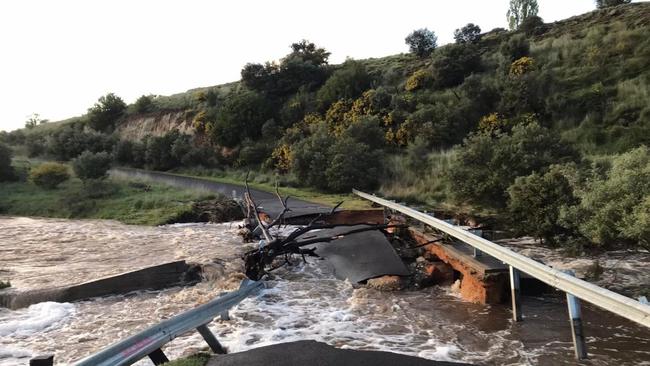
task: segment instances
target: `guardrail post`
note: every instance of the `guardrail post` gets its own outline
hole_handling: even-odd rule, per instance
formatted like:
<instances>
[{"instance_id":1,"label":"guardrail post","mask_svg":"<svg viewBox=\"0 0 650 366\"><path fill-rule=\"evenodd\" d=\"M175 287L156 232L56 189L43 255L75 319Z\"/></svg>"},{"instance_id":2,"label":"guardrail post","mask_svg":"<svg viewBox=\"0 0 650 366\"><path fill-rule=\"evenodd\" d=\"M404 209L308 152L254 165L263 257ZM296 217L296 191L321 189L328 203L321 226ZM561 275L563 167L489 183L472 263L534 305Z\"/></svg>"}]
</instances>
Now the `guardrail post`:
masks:
<instances>
[{"instance_id":1,"label":"guardrail post","mask_svg":"<svg viewBox=\"0 0 650 366\"><path fill-rule=\"evenodd\" d=\"M587 352L581 316L580 300L576 297L569 293L566 293L569 314L575 353L576 359L581 360L587 359ZM563 271L571 276L575 276L575 272L572 270Z\"/></svg>"},{"instance_id":2,"label":"guardrail post","mask_svg":"<svg viewBox=\"0 0 650 366\"><path fill-rule=\"evenodd\" d=\"M197 327L197 330L208 344L213 352L216 354L225 354L227 353L223 347L214 335L209 329L206 324Z\"/></svg>"},{"instance_id":3,"label":"guardrail post","mask_svg":"<svg viewBox=\"0 0 650 366\"><path fill-rule=\"evenodd\" d=\"M164 353L160 348L159 348L148 354L148 356L150 359L156 366L164 364L169 362L169 360Z\"/></svg>"},{"instance_id":4,"label":"guardrail post","mask_svg":"<svg viewBox=\"0 0 650 366\"><path fill-rule=\"evenodd\" d=\"M473 257L476 258L481 257L483 254L483 252L476 248L477 247L472 246L473 250ZM477 229L472 229L474 230L469 230L469 232L480 237L483 237L483 230Z\"/></svg>"},{"instance_id":5,"label":"guardrail post","mask_svg":"<svg viewBox=\"0 0 650 366\"><path fill-rule=\"evenodd\" d=\"M37 356L31 359L30 358L29 365L32 366L53 366L54 364L54 360L53 362L54 356L52 355L44 355L40 356Z\"/></svg>"},{"instance_id":6,"label":"guardrail post","mask_svg":"<svg viewBox=\"0 0 650 366\"><path fill-rule=\"evenodd\" d=\"M509 265L510 283L511 287L512 309L513 319L516 323L523 320L522 310L521 308L521 304L520 277L520 272L515 268Z\"/></svg>"},{"instance_id":7,"label":"guardrail post","mask_svg":"<svg viewBox=\"0 0 650 366\"><path fill-rule=\"evenodd\" d=\"M225 311L220 314L220 318L222 321L226 321L230 320L229 312L227 311Z\"/></svg>"}]
</instances>

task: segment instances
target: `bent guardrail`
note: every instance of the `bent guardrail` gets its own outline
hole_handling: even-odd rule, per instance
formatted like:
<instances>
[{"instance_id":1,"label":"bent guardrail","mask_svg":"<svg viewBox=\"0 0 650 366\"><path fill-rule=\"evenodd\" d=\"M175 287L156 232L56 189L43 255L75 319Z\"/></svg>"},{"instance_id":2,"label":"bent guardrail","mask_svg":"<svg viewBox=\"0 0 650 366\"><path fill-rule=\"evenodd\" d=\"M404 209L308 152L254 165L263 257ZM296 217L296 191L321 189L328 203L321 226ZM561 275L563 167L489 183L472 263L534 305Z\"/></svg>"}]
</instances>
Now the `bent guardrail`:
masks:
<instances>
[{"instance_id":1,"label":"bent guardrail","mask_svg":"<svg viewBox=\"0 0 650 366\"><path fill-rule=\"evenodd\" d=\"M650 328L650 306L635 300L579 279L571 275L543 264L453 225L411 208L353 189L353 193L361 197L406 215L454 237L495 258L510 266L511 285L513 292L518 291L518 271L523 272L555 288L644 326ZM515 298L513 297L513 313L515 320L521 320L520 309L514 305ZM576 313L576 303L568 297L570 314ZM572 316L572 328L577 328L574 332L574 340L578 333L582 333L575 324L576 317ZM586 353L581 350L580 359ZM576 350L580 345L576 341Z\"/></svg>"},{"instance_id":2,"label":"bent guardrail","mask_svg":"<svg viewBox=\"0 0 650 366\"><path fill-rule=\"evenodd\" d=\"M221 314L226 314L229 309L236 305L248 296L263 286L263 281L252 281L247 279L241 282L240 289L225 294L207 303L170 318L139 333L116 343L95 354L75 363L76 366L108 366L129 365L148 355L156 366L168 361L161 349L161 347L175 338L196 328L215 353L225 353L222 347L207 326L214 318Z\"/></svg>"}]
</instances>

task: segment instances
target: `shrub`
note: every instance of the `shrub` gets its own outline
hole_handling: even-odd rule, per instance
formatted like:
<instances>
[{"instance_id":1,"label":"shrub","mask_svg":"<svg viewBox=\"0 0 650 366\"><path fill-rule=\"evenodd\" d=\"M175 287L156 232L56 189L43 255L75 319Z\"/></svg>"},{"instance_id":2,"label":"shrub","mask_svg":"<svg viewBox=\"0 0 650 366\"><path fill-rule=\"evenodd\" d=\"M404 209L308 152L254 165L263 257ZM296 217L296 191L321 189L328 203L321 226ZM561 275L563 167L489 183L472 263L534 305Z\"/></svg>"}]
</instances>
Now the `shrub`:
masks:
<instances>
[{"instance_id":1,"label":"shrub","mask_svg":"<svg viewBox=\"0 0 650 366\"><path fill-rule=\"evenodd\" d=\"M261 129L264 123L272 117L273 109L267 98L255 92L245 92L243 93L230 95L219 110L217 114L217 117L211 132L211 137L217 144L231 148L237 146L242 140L246 139L257 140L261 135Z\"/></svg>"},{"instance_id":2,"label":"shrub","mask_svg":"<svg viewBox=\"0 0 650 366\"><path fill-rule=\"evenodd\" d=\"M465 78L474 72L480 71L481 67L481 58L479 50L475 45L469 44L456 44L449 45L440 50L433 58L433 78L435 86L439 88L446 88L456 86L462 84Z\"/></svg>"},{"instance_id":3,"label":"shrub","mask_svg":"<svg viewBox=\"0 0 650 366\"><path fill-rule=\"evenodd\" d=\"M428 28L422 28L414 31L408 35L405 39L406 44L409 46L410 52L416 55L421 58L429 56L434 51L437 46L437 37L434 32L427 29Z\"/></svg>"},{"instance_id":4,"label":"shrub","mask_svg":"<svg viewBox=\"0 0 650 366\"><path fill-rule=\"evenodd\" d=\"M60 184L68 180L70 176L67 166L57 163L45 163L31 170L29 178L33 183L40 187L47 189L55 189Z\"/></svg>"},{"instance_id":5,"label":"shrub","mask_svg":"<svg viewBox=\"0 0 650 366\"><path fill-rule=\"evenodd\" d=\"M650 228L647 224L649 211L650 189L650 150L644 146L632 150L616 157L612 161L612 166L603 177L594 179L581 196L580 216L584 218L580 225L580 231L594 243L603 247L615 247L633 243L640 243L646 246L650 245Z\"/></svg>"},{"instance_id":6,"label":"shrub","mask_svg":"<svg viewBox=\"0 0 650 366\"><path fill-rule=\"evenodd\" d=\"M531 57L525 56L515 61L511 64L509 74L515 76L520 76L525 74L533 70L535 66L535 60Z\"/></svg>"},{"instance_id":7,"label":"shrub","mask_svg":"<svg viewBox=\"0 0 650 366\"><path fill-rule=\"evenodd\" d=\"M454 38L456 42L460 44L469 43L475 43L479 41L481 37L481 28L473 23L468 23L467 25L461 28L454 31Z\"/></svg>"},{"instance_id":8,"label":"shrub","mask_svg":"<svg viewBox=\"0 0 650 366\"><path fill-rule=\"evenodd\" d=\"M111 155L106 152L94 153L86 151L72 161L74 171L77 177L84 181L103 179L107 177L108 170L110 169L112 159Z\"/></svg>"},{"instance_id":9,"label":"shrub","mask_svg":"<svg viewBox=\"0 0 650 366\"><path fill-rule=\"evenodd\" d=\"M370 88L372 80L364 65L360 62L353 60L347 60L341 67L334 72L317 93L317 98L320 110L325 110L333 103L342 99L355 99L362 95L364 91Z\"/></svg>"},{"instance_id":10,"label":"shrub","mask_svg":"<svg viewBox=\"0 0 650 366\"><path fill-rule=\"evenodd\" d=\"M572 206L577 204L578 200L575 196L571 185L561 170L551 167L549 171L542 175L536 172L526 177L518 177L508 189L508 211L512 225L516 230L518 235L531 235L543 240L550 244L557 244L557 239L563 235L568 235L571 230L563 225L562 215Z\"/></svg>"},{"instance_id":11,"label":"shrub","mask_svg":"<svg viewBox=\"0 0 650 366\"><path fill-rule=\"evenodd\" d=\"M137 113L147 113L152 112L155 108L155 106L153 102L153 98L156 96L150 95L143 95L137 99L133 106L134 111Z\"/></svg>"},{"instance_id":12,"label":"shrub","mask_svg":"<svg viewBox=\"0 0 650 366\"><path fill-rule=\"evenodd\" d=\"M428 70L422 69L414 72L407 80L405 86L405 91L413 91L431 86L433 81L433 74Z\"/></svg>"},{"instance_id":13,"label":"shrub","mask_svg":"<svg viewBox=\"0 0 650 366\"><path fill-rule=\"evenodd\" d=\"M552 164L558 164L577 160L577 154L570 146L563 142L554 133L536 123L514 126L511 134L500 132L494 135L486 134L473 134L465 140L462 146L457 147L448 177L455 188L455 195L457 200L494 208L500 208L505 207L508 195L507 190L517 177L529 175L534 172L542 172Z\"/></svg>"},{"instance_id":14,"label":"shrub","mask_svg":"<svg viewBox=\"0 0 650 366\"><path fill-rule=\"evenodd\" d=\"M16 179L14 169L11 164L12 160L12 156L13 154L11 149L6 145L0 142L0 181L7 181Z\"/></svg>"},{"instance_id":15,"label":"shrub","mask_svg":"<svg viewBox=\"0 0 650 366\"><path fill-rule=\"evenodd\" d=\"M620 5L625 4L627 4L631 2L631 0L596 0L596 5L598 9Z\"/></svg>"},{"instance_id":16,"label":"shrub","mask_svg":"<svg viewBox=\"0 0 650 366\"><path fill-rule=\"evenodd\" d=\"M3 289L11 287L11 283L8 281L5 282L5 281L0 280L0 290Z\"/></svg>"},{"instance_id":17,"label":"shrub","mask_svg":"<svg viewBox=\"0 0 650 366\"><path fill-rule=\"evenodd\" d=\"M530 51L530 45L525 35L521 34L517 34L507 39L509 40L503 42L500 47L500 52L509 62L513 62L516 60L529 55Z\"/></svg>"},{"instance_id":18,"label":"shrub","mask_svg":"<svg viewBox=\"0 0 650 366\"><path fill-rule=\"evenodd\" d=\"M322 123L314 127L315 131L312 135L304 139L295 145L292 152L293 162L292 161L293 170L299 180L309 186L324 189L328 189L327 178L325 173L330 163L329 149L335 142L334 138L328 133L327 127Z\"/></svg>"},{"instance_id":19,"label":"shrub","mask_svg":"<svg viewBox=\"0 0 650 366\"><path fill-rule=\"evenodd\" d=\"M376 187L382 170L381 167L382 155L380 150L371 150L368 145L355 141L351 138L342 138L330 148L329 154L331 159L325 172L327 180L327 187L330 191L337 192L350 192L353 188L364 189L372 189Z\"/></svg>"}]
</instances>

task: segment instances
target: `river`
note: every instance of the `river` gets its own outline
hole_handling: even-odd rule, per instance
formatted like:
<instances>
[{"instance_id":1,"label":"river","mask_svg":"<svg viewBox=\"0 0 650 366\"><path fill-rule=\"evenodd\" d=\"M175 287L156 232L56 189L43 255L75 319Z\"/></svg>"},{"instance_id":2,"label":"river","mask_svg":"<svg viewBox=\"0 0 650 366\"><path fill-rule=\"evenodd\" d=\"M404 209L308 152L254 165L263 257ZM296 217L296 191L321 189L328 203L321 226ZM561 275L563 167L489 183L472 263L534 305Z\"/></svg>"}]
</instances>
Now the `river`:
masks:
<instances>
[{"instance_id":1,"label":"river","mask_svg":"<svg viewBox=\"0 0 650 366\"><path fill-rule=\"evenodd\" d=\"M238 258L244 249L237 234L237 224L189 224L154 227L129 226L110 221L90 220L70 220L0 217L0 279L11 279L12 285L20 289L37 288L78 282L177 259L211 264L211 278L195 286L106 297L71 304L43 303L14 311L0 308L0 366L26 365L30 356L53 352L57 364L65 364L79 359L152 324L203 303L227 290L236 288L241 277L241 264ZM447 288L435 287L422 290L387 293L354 286L347 282L337 280L322 262L311 259L308 263L278 270L258 295L246 299L231 311L231 321L215 320L210 326L222 343L232 352L285 341L314 339L344 348L385 350L439 360L448 360L490 365L575 365L564 297L559 293L542 298L525 297L523 303L525 319L520 323L512 323L507 305L480 305L463 302ZM585 306L583 312L590 359L582 365L650 365L650 331L590 306ZM206 347L198 334L190 334L170 342L164 349L171 359ZM149 360L142 360L139 365L149 365Z\"/></svg>"}]
</instances>

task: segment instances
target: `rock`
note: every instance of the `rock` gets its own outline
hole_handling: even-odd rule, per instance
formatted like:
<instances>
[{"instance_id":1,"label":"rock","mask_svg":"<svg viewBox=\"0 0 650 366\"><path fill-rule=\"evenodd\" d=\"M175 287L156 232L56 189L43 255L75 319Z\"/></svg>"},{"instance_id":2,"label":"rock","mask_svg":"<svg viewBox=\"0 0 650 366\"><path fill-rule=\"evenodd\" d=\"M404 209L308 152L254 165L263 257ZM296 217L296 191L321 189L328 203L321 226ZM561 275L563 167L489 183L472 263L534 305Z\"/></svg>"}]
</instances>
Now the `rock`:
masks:
<instances>
[{"instance_id":1,"label":"rock","mask_svg":"<svg viewBox=\"0 0 650 366\"><path fill-rule=\"evenodd\" d=\"M403 277L387 275L388 276L384 276L375 278L367 280L367 287L375 289L381 291L397 291L403 289L406 285Z\"/></svg>"}]
</instances>

